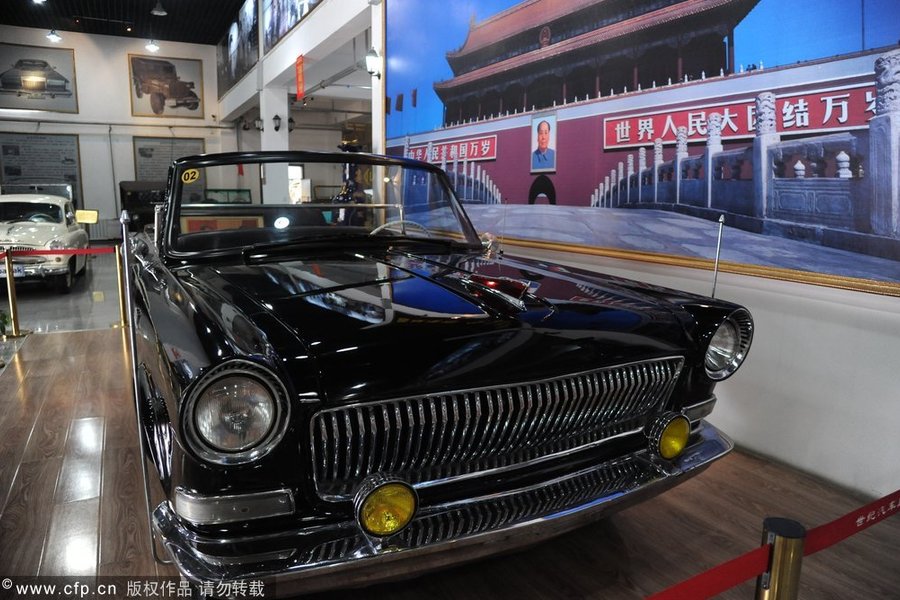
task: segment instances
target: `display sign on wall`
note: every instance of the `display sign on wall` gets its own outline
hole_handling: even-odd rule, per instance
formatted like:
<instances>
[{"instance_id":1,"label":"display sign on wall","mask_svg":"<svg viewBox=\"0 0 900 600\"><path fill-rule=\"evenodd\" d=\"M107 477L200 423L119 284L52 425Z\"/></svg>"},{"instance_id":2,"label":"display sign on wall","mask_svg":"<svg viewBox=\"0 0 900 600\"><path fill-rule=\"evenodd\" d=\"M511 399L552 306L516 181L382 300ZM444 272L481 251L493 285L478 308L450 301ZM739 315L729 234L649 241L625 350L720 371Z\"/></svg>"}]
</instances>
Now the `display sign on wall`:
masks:
<instances>
[{"instance_id":1,"label":"display sign on wall","mask_svg":"<svg viewBox=\"0 0 900 600\"><path fill-rule=\"evenodd\" d=\"M151 56L129 55L129 66L132 116L171 117L204 118L202 61L191 59L180 59Z\"/></svg>"},{"instance_id":2,"label":"display sign on wall","mask_svg":"<svg viewBox=\"0 0 900 600\"><path fill-rule=\"evenodd\" d=\"M62 186L71 186L72 197L77 207L81 208L80 166L78 137L74 135L0 133L0 179L4 193L28 193L30 186L51 186L45 191L59 195L64 195Z\"/></svg>"},{"instance_id":3,"label":"display sign on wall","mask_svg":"<svg viewBox=\"0 0 900 600\"><path fill-rule=\"evenodd\" d=\"M218 97L220 98L228 91L257 63L259 51L257 4L257 0L246 0L242 6L236 18L231 24L227 33L217 46L217 77Z\"/></svg>"},{"instance_id":4,"label":"display sign on wall","mask_svg":"<svg viewBox=\"0 0 900 600\"><path fill-rule=\"evenodd\" d=\"M75 71L74 50L63 48L52 48L0 43L0 108L41 110L74 113L78 112Z\"/></svg>"},{"instance_id":5,"label":"display sign on wall","mask_svg":"<svg viewBox=\"0 0 900 600\"><path fill-rule=\"evenodd\" d=\"M169 168L174 160L181 157L197 155L205 153L205 144L203 138L167 138L133 137L135 168L135 177L137 181L166 181Z\"/></svg>"}]
</instances>

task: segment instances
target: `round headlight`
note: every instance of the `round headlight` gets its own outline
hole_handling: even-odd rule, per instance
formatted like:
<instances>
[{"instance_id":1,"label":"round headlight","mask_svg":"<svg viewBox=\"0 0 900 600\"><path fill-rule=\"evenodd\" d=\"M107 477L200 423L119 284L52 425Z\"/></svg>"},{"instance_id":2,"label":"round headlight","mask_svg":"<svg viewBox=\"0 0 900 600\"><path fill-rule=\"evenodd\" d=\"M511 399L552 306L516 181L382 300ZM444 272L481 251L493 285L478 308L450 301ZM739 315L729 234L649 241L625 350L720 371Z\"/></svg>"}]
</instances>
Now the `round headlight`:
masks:
<instances>
[{"instance_id":1,"label":"round headlight","mask_svg":"<svg viewBox=\"0 0 900 600\"><path fill-rule=\"evenodd\" d=\"M215 449L225 452L239 452L251 448L259 443L271 429L276 413L275 401L268 389L256 380L241 376L229 376L216 381L205 389L197 399L194 414L196 429L203 441Z\"/></svg>"},{"instance_id":2,"label":"round headlight","mask_svg":"<svg viewBox=\"0 0 900 600\"><path fill-rule=\"evenodd\" d=\"M753 323L749 313L743 309L739 309L728 316L719 326L712 336L706 352L704 364L707 375L714 380L722 380L734 373L740 366L745 358L752 339Z\"/></svg>"},{"instance_id":3,"label":"round headlight","mask_svg":"<svg viewBox=\"0 0 900 600\"><path fill-rule=\"evenodd\" d=\"M204 460L219 464L239 464L253 461L267 454L281 439L286 430L289 417L289 407L286 390L275 375L261 366L246 360L232 360L213 369L206 374L189 397L185 407L185 438L189 446Z\"/></svg>"},{"instance_id":4,"label":"round headlight","mask_svg":"<svg viewBox=\"0 0 900 600\"><path fill-rule=\"evenodd\" d=\"M65 244L61 240L54 238L47 243L47 247L52 250L61 249L65 248Z\"/></svg>"}]
</instances>

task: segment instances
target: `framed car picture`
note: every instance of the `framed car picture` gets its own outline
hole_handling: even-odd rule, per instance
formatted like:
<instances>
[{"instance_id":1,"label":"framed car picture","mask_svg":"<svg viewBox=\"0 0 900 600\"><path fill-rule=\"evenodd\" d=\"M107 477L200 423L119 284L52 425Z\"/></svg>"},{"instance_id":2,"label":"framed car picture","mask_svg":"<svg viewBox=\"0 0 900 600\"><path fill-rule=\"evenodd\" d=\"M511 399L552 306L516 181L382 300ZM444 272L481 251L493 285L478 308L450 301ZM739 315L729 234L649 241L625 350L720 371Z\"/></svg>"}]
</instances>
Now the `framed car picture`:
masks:
<instances>
[{"instance_id":1,"label":"framed car picture","mask_svg":"<svg viewBox=\"0 0 900 600\"><path fill-rule=\"evenodd\" d=\"M129 55L129 84L131 88L131 107L133 116L198 118L204 118L202 61L193 59L181 59L153 56Z\"/></svg>"},{"instance_id":2,"label":"framed car picture","mask_svg":"<svg viewBox=\"0 0 900 600\"><path fill-rule=\"evenodd\" d=\"M74 49L42 47L0 43L0 108L11 109L28 109L72 113L78 113L74 53Z\"/></svg>"}]
</instances>

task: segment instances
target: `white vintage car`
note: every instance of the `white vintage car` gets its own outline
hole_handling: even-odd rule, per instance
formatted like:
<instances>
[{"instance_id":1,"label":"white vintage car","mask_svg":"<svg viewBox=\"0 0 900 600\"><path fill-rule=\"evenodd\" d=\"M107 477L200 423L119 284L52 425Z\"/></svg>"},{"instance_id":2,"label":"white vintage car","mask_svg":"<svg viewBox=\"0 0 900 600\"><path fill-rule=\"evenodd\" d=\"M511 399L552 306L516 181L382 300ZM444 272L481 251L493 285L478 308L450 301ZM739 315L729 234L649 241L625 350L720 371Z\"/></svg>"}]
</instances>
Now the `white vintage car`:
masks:
<instances>
[{"instance_id":1,"label":"white vintage car","mask_svg":"<svg viewBox=\"0 0 900 600\"><path fill-rule=\"evenodd\" d=\"M87 248L89 244L88 233L77 219L72 201L65 197L43 194L10 194L0 196L0 249L18 251ZM85 269L88 255L45 254L16 256L12 254L12 266L15 279L42 279L55 284L60 293L68 293L72 288L75 276ZM0 278L5 279L7 275L5 262L0 260Z\"/></svg>"}]
</instances>

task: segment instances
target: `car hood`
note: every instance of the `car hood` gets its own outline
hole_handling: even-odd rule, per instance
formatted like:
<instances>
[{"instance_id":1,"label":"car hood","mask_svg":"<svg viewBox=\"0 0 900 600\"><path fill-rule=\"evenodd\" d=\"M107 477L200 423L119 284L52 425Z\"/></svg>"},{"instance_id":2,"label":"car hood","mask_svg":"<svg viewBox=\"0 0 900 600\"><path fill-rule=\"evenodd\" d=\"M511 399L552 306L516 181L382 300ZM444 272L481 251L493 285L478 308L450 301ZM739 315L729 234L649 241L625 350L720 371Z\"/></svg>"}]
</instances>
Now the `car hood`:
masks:
<instances>
[{"instance_id":1,"label":"car hood","mask_svg":"<svg viewBox=\"0 0 900 600\"><path fill-rule=\"evenodd\" d=\"M689 354L691 316L671 302L618 281L552 271L536 263L510 260L493 261L470 255L418 255L384 252L364 255L348 254L310 260L286 260L249 265L191 267L184 282L195 294L213 294L247 316L267 338L290 371L291 361L309 356L292 357L300 347L316 361L322 394L332 404L468 388L474 380L482 386L524 382L652 357ZM491 285L507 289L499 294L492 290ZM282 332L270 331L277 321Z\"/></svg>"},{"instance_id":2,"label":"car hood","mask_svg":"<svg viewBox=\"0 0 900 600\"><path fill-rule=\"evenodd\" d=\"M54 238L63 234L66 230L62 225L50 223L44 223L22 222L15 223L7 222L0 222L0 245L12 243L18 244L42 246Z\"/></svg>"}]
</instances>

